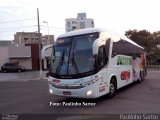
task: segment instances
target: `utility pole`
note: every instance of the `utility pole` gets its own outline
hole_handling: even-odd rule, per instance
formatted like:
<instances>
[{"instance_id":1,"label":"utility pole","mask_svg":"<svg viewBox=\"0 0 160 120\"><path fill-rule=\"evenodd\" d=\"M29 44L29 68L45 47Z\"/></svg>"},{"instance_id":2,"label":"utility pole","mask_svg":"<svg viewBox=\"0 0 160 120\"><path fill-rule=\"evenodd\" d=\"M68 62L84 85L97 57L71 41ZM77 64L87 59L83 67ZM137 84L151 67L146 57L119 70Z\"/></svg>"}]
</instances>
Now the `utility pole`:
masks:
<instances>
[{"instance_id":1,"label":"utility pole","mask_svg":"<svg viewBox=\"0 0 160 120\"><path fill-rule=\"evenodd\" d=\"M39 46L39 63L40 75L40 79L44 78L43 77L42 72L42 65L41 52L41 41L40 30L40 26L39 22L40 24L39 19L39 9L37 7L37 16L38 28L38 32Z\"/></svg>"}]
</instances>

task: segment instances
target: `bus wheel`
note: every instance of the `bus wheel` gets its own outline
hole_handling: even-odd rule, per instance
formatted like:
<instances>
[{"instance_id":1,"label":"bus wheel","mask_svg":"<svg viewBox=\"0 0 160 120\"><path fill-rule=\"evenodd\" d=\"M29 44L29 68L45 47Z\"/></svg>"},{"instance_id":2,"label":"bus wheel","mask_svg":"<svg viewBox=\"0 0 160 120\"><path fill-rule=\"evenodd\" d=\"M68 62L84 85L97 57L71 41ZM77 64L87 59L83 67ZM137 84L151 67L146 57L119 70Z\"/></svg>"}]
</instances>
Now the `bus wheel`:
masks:
<instances>
[{"instance_id":1,"label":"bus wheel","mask_svg":"<svg viewBox=\"0 0 160 120\"><path fill-rule=\"evenodd\" d=\"M141 73L141 76L142 82L145 78L145 74L143 70Z\"/></svg>"},{"instance_id":2,"label":"bus wheel","mask_svg":"<svg viewBox=\"0 0 160 120\"><path fill-rule=\"evenodd\" d=\"M116 82L114 78L112 78L110 82L109 89L109 95L108 93L109 98L111 98L115 96L116 90L117 89L116 86Z\"/></svg>"}]
</instances>

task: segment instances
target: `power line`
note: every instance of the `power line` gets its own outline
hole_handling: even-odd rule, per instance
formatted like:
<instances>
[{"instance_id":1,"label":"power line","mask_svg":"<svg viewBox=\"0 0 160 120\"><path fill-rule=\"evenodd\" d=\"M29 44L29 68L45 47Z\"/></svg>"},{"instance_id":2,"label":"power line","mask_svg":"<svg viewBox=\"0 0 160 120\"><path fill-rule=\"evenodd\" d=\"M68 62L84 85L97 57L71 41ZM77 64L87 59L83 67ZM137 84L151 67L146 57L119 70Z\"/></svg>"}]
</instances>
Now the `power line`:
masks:
<instances>
[{"instance_id":1,"label":"power line","mask_svg":"<svg viewBox=\"0 0 160 120\"><path fill-rule=\"evenodd\" d=\"M0 28L1 29L14 29L21 28L32 27L36 27L38 25L34 25L30 26L26 26L16 27L12 27L4 28Z\"/></svg>"},{"instance_id":2,"label":"power line","mask_svg":"<svg viewBox=\"0 0 160 120\"><path fill-rule=\"evenodd\" d=\"M32 27L32 28L37 26L35 25L33 26L28 26L16 27L8 28L11 30L8 30L0 31L0 33L7 32L12 32L13 31L14 32L21 29L26 28Z\"/></svg>"},{"instance_id":3,"label":"power line","mask_svg":"<svg viewBox=\"0 0 160 120\"><path fill-rule=\"evenodd\" d=\"M50 29L66 29L62 27L61 27L49 26ZM41 27L46 28L48 26L41 25Z\"/></svg>"},{"instance_id":4,"label":"power line","mask_svg":"<svg viewBox=\"0 0 160 120\"><path fill-rule=\"evenodd\" d=\"M10 21L0 22L0 24L3 24L16 22L24 21L31 20L35 20L35 18L29 18L31 19L26 19L16 20Z\"/></svg>"}]
</instances>

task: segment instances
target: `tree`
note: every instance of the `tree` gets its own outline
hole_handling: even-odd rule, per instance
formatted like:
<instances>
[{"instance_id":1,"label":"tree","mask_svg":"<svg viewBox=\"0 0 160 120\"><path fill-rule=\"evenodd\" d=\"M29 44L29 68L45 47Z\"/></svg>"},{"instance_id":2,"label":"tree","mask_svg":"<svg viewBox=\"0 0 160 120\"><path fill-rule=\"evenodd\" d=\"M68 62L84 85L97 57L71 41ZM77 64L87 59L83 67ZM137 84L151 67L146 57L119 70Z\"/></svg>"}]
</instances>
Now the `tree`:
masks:
<instances>
[{"instance_id":1,"label":"tree","mask_svg":"<svg viewBox=\"0 0 160 120\"><path fill-rule=\"evenodd\" d=\"M141 31L134 30L130 30L125 32L126 37L127 37L143 47L144 47L144 48L147 53L147 57L150 59L155 59L156 61L158 53L157 51L157 47L158 41L160 44L160 31L152 33L148 32L150 31L144 30L139 30Z\"/></svg>"},{"instance_id":2,"label":"tree","mask_svg":"<svg viewBox=\"0 0 160 120\"><path fill-rule=\"evenodd\" d=\"M126 37L127 37L135 42L140 45L144 47L147 47L149 44L151 39L152 39L150 35L152 34L146 30L136 31L138 30L130 30L125 32Z\"/></svg>"}]
</instances>

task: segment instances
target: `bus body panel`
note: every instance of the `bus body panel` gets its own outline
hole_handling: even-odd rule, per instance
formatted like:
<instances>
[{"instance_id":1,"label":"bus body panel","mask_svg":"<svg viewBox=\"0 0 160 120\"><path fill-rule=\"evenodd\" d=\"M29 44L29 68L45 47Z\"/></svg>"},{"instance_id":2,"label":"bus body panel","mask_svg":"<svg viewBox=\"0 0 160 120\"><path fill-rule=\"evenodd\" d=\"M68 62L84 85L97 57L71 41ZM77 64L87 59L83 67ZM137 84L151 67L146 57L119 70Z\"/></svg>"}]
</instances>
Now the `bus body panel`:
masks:
<instances>
[{"instance_id":1,"label":"bus body panel","mask_svg":"<svg viewBox=\"0 0 160 120\"><path fill-rule=\"evenodd\" d=\"M79 79L69 80L65 80L61 79L62 82L59 82L60 85L64 85L68 88L64 89L66 88L56 88L51 81L57 80L57 79L50 77L48 78L50 78L49 89L53 91L52 92L51 94L61 96L71 97L84 98L96 98L106 94L108 90L107 91L107 86L106 77L104 77L104 73L107 73L103 71L105 70L103 70L101 71L95 75L93 75L94 77L87 77ZM76 89L68 89L73 85L79 85L81 84L86 84L87 86L82 88ZM89 91L92 91L92 94L91 95L87 95L88 90ZM99 76L100 77L96 79L95 76ZM97 80L95 81L94 82L94 83L91 81L95 80ZM91 78L95 78L95 79L92 80ZM66 91L66 95L65 93ZM67 93L68 91L68 95Z\"/></svg>"}]
</instances>

